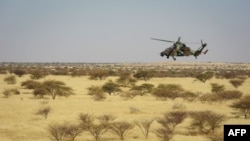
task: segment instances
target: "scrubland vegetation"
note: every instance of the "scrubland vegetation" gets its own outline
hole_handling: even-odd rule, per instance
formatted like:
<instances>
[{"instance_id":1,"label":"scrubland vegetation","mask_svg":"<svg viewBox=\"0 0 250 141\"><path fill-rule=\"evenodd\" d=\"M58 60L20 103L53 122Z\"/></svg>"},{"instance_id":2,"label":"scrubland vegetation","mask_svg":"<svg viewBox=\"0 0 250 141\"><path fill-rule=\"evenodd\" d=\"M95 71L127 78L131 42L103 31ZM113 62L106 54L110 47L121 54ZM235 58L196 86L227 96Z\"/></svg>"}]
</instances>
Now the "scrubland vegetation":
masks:
<instances>
[{"instance_id":1,"label":"scrubland vegetation","mask_svg":"<svg viewBox=\"0 0 250 141\"><path fill-rule=\"evenodd\" d=\"M211 63L203 64L174 64L72 64L51 63L47 64L11 63L2 63L0 67L0 105L1 109L0 116L0 138L7 141L18 140L30 140L77 141L142 140L180 141L184 140L223 141L223 124L249 124L250 108L250 96L249 92L250 78L250 64L215 64Z\"/></svg>"}]
</instances>

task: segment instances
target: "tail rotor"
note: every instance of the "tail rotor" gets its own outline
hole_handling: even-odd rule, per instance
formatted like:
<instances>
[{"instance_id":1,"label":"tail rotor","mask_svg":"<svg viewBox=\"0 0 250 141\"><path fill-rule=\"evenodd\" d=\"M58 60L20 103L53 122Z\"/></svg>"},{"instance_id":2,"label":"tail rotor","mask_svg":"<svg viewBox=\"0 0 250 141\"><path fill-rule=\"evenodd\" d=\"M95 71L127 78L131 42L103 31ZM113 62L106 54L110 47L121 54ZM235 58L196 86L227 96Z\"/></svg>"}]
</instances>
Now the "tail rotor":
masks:
<instances>
[{"instance_id":1,"label":"tail rotor","mask_svg":"<svg viewBox=\"0 0 250 141\"><path fill-rule=\"evenodd\" d=\"M203 52L203 49L208 45L205 43L203 43L202 39L201 41L201 46L194 54L195 58L197 58L201 53L205 54L209 51L207 50Z\"/></svg>"},{"instance_id":2,"label":"tail rotor","mask_svg":"<svg viewBox=\"0 0 250 141\"><path fill-rule=\"evenodd\" d=\"M202 40L201 39L201 44L203 48L207 46L207 44L205 42L204 44Z\"/></svg>"}]
</instances>

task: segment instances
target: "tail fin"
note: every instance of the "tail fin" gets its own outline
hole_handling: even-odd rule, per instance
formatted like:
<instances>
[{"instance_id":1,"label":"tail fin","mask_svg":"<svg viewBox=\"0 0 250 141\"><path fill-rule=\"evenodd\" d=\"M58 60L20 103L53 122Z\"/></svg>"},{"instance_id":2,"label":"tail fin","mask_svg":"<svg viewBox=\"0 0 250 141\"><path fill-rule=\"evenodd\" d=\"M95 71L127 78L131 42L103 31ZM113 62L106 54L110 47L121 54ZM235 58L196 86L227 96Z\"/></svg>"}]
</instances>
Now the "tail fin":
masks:
<instances>
[{"instance_id":1,"label":"tail fin","mask_svg":"<svg viewBox=\"0 0 250 141\"><path fill-rule=\"evenodd\" d=\"M207 50L203 53L205 54L209 51Z\"/></svg>"},{"instance_id":2,"label":"tail fin","mask_svg":"<svg viewBox=\"0 0 250 141\"><path fill-rule=\"evenodd\" d=\"M197 50L196 50L194 54L195 58L196 58L201 54L203 50L207 45L207 44L202 42L202 39L201 42L201 47ZM203 53L205 54L209 51L207 50Z\"/></svg>"}]
</instances>

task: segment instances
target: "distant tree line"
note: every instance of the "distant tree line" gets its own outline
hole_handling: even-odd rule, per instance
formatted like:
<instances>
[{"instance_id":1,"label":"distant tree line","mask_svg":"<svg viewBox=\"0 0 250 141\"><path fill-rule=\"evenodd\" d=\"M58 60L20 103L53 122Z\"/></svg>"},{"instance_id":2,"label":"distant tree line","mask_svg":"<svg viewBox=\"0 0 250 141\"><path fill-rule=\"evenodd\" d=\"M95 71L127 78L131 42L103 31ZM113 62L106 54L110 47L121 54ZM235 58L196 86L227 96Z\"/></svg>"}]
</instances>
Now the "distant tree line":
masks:
<instances>
[{"instance_id":1,"label":"distant tree line","mask_svg":"<svg viewBox=\"0 0 250 141\"><path fill-rule=\"evenodd\" d=\"M90 76L91 79L102 79L108 76L119 76L125 73L129 73L134 75L134 76L143 80L147 80L148 78L155 77L196 77L202 73L208 71L213 72L215 77L217 78L224 79L233 79L239 76L245 76L249 77L250 75L250 70L243 70L240 68L235 68L230 70L224 69L220 69L216 68L207 70L206 69L198 68L180 68L168 69L164 70L155 68L156 69L149 69L133 68L129 69L125 68L115 69L111 67L100 68L90 68L68 67L53 67L53 68L41 66L34 67L6 66L0 66L0 72L1 74L5 74L8 72L16 75L20 77L21 77L26 74L32 74L34 79L38 79L46 76L47 75L68 75L76 77L79 76Z\"/></svg>"}]
</instances>

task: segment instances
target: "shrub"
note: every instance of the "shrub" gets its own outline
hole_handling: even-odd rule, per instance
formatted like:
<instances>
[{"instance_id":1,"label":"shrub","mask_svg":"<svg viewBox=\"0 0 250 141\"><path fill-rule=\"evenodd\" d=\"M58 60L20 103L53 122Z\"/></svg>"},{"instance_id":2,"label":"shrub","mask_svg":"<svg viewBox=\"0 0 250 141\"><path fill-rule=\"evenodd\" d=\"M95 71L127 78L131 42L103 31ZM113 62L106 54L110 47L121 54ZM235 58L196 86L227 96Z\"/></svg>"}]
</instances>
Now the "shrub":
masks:
<instances>
[{"instance_id":1,"label":"shrub","mask_svg":"<svg viewBox=\"0 0 250 141\"><path fill-rule=\"evenodd\" d=\"M133 106L129 107L129 109L131 114L136 114L141 112L141 110Z\"/></svg>"},{"instance_id":2,"label":"shrub","mask_svg":"<svg viewBox=\"0 0 250 141\"><path fill-rule=\"evenodd\" d=\"M73 70L72 71L71 76L74 77L78 77L83 76L87 74L86 70L82 69L75 69Z\"/></svg>"},{"instance_id":3,"label":"shrub","mask_svg":"<svg viewBox=\"0 0 250 141\"><path fill-rule=\"evenodd\" d=\"M118 136L119 136L120 140L124 140L126 135L127 135L130 130L134 128L134 127L131 123L123 121L124 122L116 122L112 124L110 128L113 134L114 134Z\"/></svg>"},{"instance_id":4,"label":"shrub","mask_svg":"<svg viewBox=\"0 0 250 141\"><path fill-rule=\"evenodd\" d=\"M100 101L105 99L106 97L105 93L101 87L96 86L92 86L88 88L88 95L94 96L93 97L93 99L97 101Z\"/></svg>"},{"instance_id":5,"label":"shrub","mask_svg":"<svg viewBox=\"0 0 250 141\"><path fill-rule=\"evenodd\" d=\"M106 131L107 127L101 124L97 124L97 125L94 124L90 126L92 127L89 128L89 131L93 137L94 137L96 141L100 140L101 135L105 133L107 130Z\"/></svg>"},{"instance_id":6,"label":"shrub","mask_svg":"<svg viewBox=\"0 0 250 141\"><path fill-rule=\"evenodd\" d=\"M172 107L173 110L178 110L182 111L186 110L186 106L182 103L174 103Z\"/></svg>"},{"instance_id":7,"label":"shrub","mask_svg":"<svg viewBox=\"0 0 250 141\"><path fill-rule=\"evenodd\" d=\"M242 92L235 90L229 90L225 91L218 93L218 95L221 99L226 100L238 99L242 97L241 96L244 94Z\"/></svg>"},{"instance_id":8,"label":"shrub","mask_svg":"<svg viewBox=\"0 0 250 141\"><path fill-rule=\"evenodd\" d=\"M210 103L210 104L214 102L217 102L221 100L221 97L219 95L215 94L205 94L201 96L200 95L199 100L203 103Z\"/></svg>"},{"instance_id":9,"label":"shrub","mask_svg":"<svg viewBox=\"0 0 250 141\"><path fill-rule=\"evenodd\" d=\"M121 95L122 97L126 99L132 99L137 96L140 95L141 95L141 91L137 90L129 90L131 91L123 92Z\"/></svg>"},{"instance_id":10,"label":"shrub","mask_svg":"<svg viewBox=\"0 0 250 141\"><path fill-rule=\"evenodd\" d=\"M59 141L68 141L66 140L74 141L76 137L80 135L82 132L82 130L80 126L75 124L65 123L63 124L50 124L48 130L50 134L52 140Z\"/></svg>"},{"instance_id":11,"label":"shrub","mask_svg":"<svg viewBox=\"0 0 250 141\"><path fill-rule=\"evenodd\" d=\"M212 131L213 135L215 132L215 130L221 126L222 122L226 120L226 117L222 114L217 113L213 112L208 112L205 119L209 127L210 131Z\"/></svg>"},{"instance_id":12,"label":"shrub","mask_svg":"<svg viewBox=\"0 0 250 141\"><path fill-rule=\"evenodd\" d=\"M22 81L21 86L23 86L27 89L33 89L41 87L41 83L37 81L32 80L28 80L23 82Z\"/></svg>"},{"instance_id":13,"label":"shrub","mask_svg":"<svg viewBox=\"0 0 250 141\"><path fill-rule=\"evenodd\" d=\"M161 127L155 130L155 132L156 136L160 138L160 139L164 141L168 141L172 138L173 134L173 132L175 128L178 124L182 123L183 121L187 116L186 112L180 111L173 111L175 112L170 112L165 114L163 118L157 120L157 121L161 126Z\"/></svg>"},{"instance_id":14,"label":"shrub","mask_svg":"<svg viewBox=\"0 0 250 141\"><path fill-rule=\"evenodd\" d=\"M110 95L113 93L118 92L122 91L121 90L119 87L119 85L110 80L111 81L109 81L102 86L103 91L106 92Z\"/></svg>"},{"instance_id":15,"label":"shrub","mask_svg":"<svg viewBox=\"0 0 250 141\"><path fill-rule=\"evenodd\" d=\"M146 139L147 139L149 134L151 125L154 120L143 120L139 121L136 121L136 125L139 127L143 134Z\"/></svg>"},{"instance_id":16,"label":"shrub","mask_svg":"<svg viewBox=\"0 0 250 141\"><path fill-rule=\"evenodd\" d=\"M212 90L212 93L216 93L223 92L225 90L225 86L224 85L220 85L216 83L211 83L212 88L211 92Z\"/></svg>"},{"instance_id":17,"label":"shrub","mask_svg":"<svg viewBox=\"0 0 250 141\"><path fill-rule=\"evenodd\" d=\"M202 73L196 76L196 80L198 80L204 83L208 80L212 78L214 75L214 73L210 71L208 71L203 73Z\"/></svg>"},{"instance_id":18,"label":"shrub","mask_svg":"<svg viewBox=\"0 0 250 141\"><path fill-rule=\"evenodd\" d=\"M53 124L55 125L49 125L49 126L48 130L51 136L51 139L57 141L63 141L64 139L65 137L66 139L67 134L67 130L66 125L59 125Z\"/></svg>"},{"instance_id":19,"label":"shrub","mask_svg":"<svg viewBox=\"0 0 250 141\"><path fill-rule=\"evenodd\" d=\"M72 141L74 141L76 137L80 135L83 131L80 125L76 124L67 124L66 129L67 140Z\"/></svg>"},{"instance_id":20,"label":"shrub","mask_svg":"<svg viewBox=\"0 0 250 141\"><path fill-rule=\"evenodd\" d=\"M2 65L0 67L0 74L7 74L8 68Z\"/></svg>"},{"instance_id":21,"label":"shrub","mask_svg":"<svg viewBox=\"0 0 250 141\"><path fill-rule=\"evenodd\" d=\"M31 75L30 78L33 79L38 79L43 78L47 75L41 71L37 70L36 70L32 72L31 71Z\"/></svg>"},{"instance_id":22,"label":"shrub","mask_svg":"<svg viewBox=\"0 0 250 141\"><path fill-rule=\"evenodd\" d=\"M103 115L102 115L96 118L100 121L101 125L102 124L109 128L110 124L116 119L116 117L110 114L105 114Z\"/></svg>"},{"instance_id":23,"label":"shrub","mask_svg":"<svg viewBox=\"0 0 250 141\"><path fill-rule=\"evenodd\" d=\"M158 87L153 90L153 95L157 97L165 99L167 98L174 99L181 96L181 94L184 90L183 89L180 85L174 84L159 84Z\"/></svg>"},{"instance_id":24,"label":"shrub","mask_svg":"<svg viewBox=\"0 0 250 141\"><path fill-rule=\"evenodd\" d=\"M163 127L156 129L155 132L156 136L162 140L163 141L169 141L172 137L173 136L171 132L169 132L171 131L165 128L161 128Z\"/></svg>"},{"instance_id":25,"label":"shrub","mask_svg":"<svg viewBox=\"0 0 250 141\"><path fill-rule=\"evenodd\" d=\"M92 125L93 125L94 121L94 117L91 115L85 113L81 113L79 116L79 118L81 122L81 127L85 130L89 130Z\"/></svg>"},{"instance_id":26,"label":"shrub","mask_svg":"<svg viewBox=\"0 0 250 141\"><path fill-rule=\"evenodd\" d=\"M245 119L247 119L249 114L250 114L250 96L246 96L241 99L237 101L230 105L230 107L237 111L236 114L240 115L244 115Z\"/></svg>"},{"instance_id":27,"label":"shrub","mask_svg":"<svg viewBox=\"0 0 250 141\"><path fill-rule=\"evenodd\" d=\"M61 81L51 80L47 80L43 82L40 87L34 89L34 95L44 95L46 94L51 96L54 101L56 97L57 96L66 96L66 97L74 94L72 88L69 87L65 85L65 83Z\"/></svg>"},{"instance_id":28,"label":"shrub","mask_svg":"<svg viewBox=\"0 0 250 141\"><path fill-rule=\"evenodd\" d=\"M108 75L108 71L106 70L101 70L95 69L97 70L92 70L89 72L90 78L88 79L95 80L104 80Z\"/></svg>"},{"instance_id":29,"label":"shrub","mask_svg":"<svg viewBox=\"0 0 250 141\"><path fill-rule=\"evenodd\" d=\"M150 79L151 77L152 79L153 73L150 71L140 71L136 73L135 72L134 77L140 80L142 80L146 81Z\"/></svg>"},{"instance_id":30,"label":"shrub","mask_svg":"<svg viewBox=\"0 0 250 141\"><path fill-rule=\"evenodd\" d=\"M44 98L45 94L46 96L47 94L46 88L45 90L43 87L37 87L33 90L33 94L36 98L40 99Z\"/></svg>"},{"instance_id":31,"label":"shrub","mask_svg":"<svg viewBox=\"0 0 250 141\"><path fill-rule=\"evenodd\" d=\"M8 84L16 84L16 77L13 75L11 75L6 77L5 76L4 81Z\"/></svg>"},{"instance_id":32,"label":"shrub","mask_svg":"<svg viewBox=\"0 0 250 141\"><path fill-rule=\"evenodd\" d=\"M233 71L225 71L227 72L223 71L220 73L220 76L223 78L229 79L232 79L237 77L237 74Z\"/></svg>"},{"instance_id":33,"label":"shrub","mask_svg":"<svg viewBox=\"0 0 250 141\"><path fill-rule=\"evenodd\" d=\"M147 93L151 93L153 91L154 85L152 84L146 83L144 83L139 86L134 86L129 90L135 90L140 91L141 95L143 95Z\"/></svg>"},{"instance_id":34,"label":"shrub","mask_svg":"<svg viewBox=\"0 0 250 141\"><path fill-rule=\"evenodd\" d=\"M82 129L89 131L89 133L93 136L96 141L100 140L101 135L103 135L110 127L111 122L116 118L113 116L108 114L97 117L91 116L93 115L85 114L80 114L81 125ZM95 122L96 119L100 120L98 121L100 122Z\"/></svg>"},{"instance_id":35,"label":"shrub","mask_svg":"<svg viewBox=\"0 0 250 141\"><path fill-rule=\"evenodd\" d=\"M220 114L210 111L199 111L197 112L192 112L191 111L190 116L192 120L191 123L191 127L193 128L197 128L200 133L204 133L206 134L211 132L214 133L216 129L220 127L221 123L226 119L224 115Z\"/></svg>"},{"instance_id":36,"label":"shrub","mask_svg":"<svg viewBox=\"0 0 250 141\"><path fill-rule=\"evenodd\" d=\"M189 91L184 91L181 95L181 97L185 100L189 101L190 102L194 101L198 96L196 93Z\"/></svg>"},{"instance_id":37,"label":"shrub","mask_svg":"<svg viewBox=\"0 0 250 141\"><path fill-rule=\"evenodd\" d=\"M245 80L246 79L231 79L229 82L236 88L237 88L243 84Z\"/></svg>"},{"instance_id":38,"label":"shrub","mask_svg":"<svg viewBox=\"0 0 250 141\"><path fill-rule=\"evenodd\" d=\"M51 111L51 108L49 107L44 107L40 109L39 109L36 114L39 115L44 116L45 121L48 117L48 115Z\"/></svg>"},{"instance_id":39,"label":"shrub","mask_svg":"<svg viewBox=\"0 0 250 141\"><path fill-rule=\"evenodd\" d=\"M208 132L205 126L206 124L205 118L206 114L206 111L199 111L197 112L192 112L189 114L192 120L191 123L191 128L195 129L199 129L197 130L201 133L205 133Z\"/></svg>"},{"instance_id":40,"label":"shrub","mask_svg":"<svg viewBox=\"0 0 250 141\"><path fill-rule=\"evenodd\" d=\"M199 98L201 102L206 103L220 102L224 100L228 100L237 99L241 98L242 94L243 96L242 92L234 90L227 90L225 91L219 92L217 93L205 94L201 96L199 97L201 98Z\"/></svg>"},{"instance_id":41,"label":"shrub","mask_svg":"<svg viewBox=\"0 0 250 141\"><path fill-rule=\"evenodd\" d=\"M67 68L68 67L57 67L52 70L50 70L50 74L55 75L68 75L68 71L69 72Z\"/></svg>"},{"instance_id":42,"label":"shrub","mask_svg":"<svg viewBox=\"0 0 250 141\"><path fill-rule=\"evenodd\" d=\"M135 85L136 81L136 79L132 78L130 75L130 73L122 73L118 79L116 81L120 86L125 87L131 87Z\"/></svg>"},{"instance_id":43,"label":"shrub","mask_svg":"<svg viewBox=\"0 0 250 141\"><path fill-rule=\"evenodd\" d=\"M15 94L13 95L18 95L21 93L16 89L6 89L6 91L5 89L3 93L4 97L4 98L8 98L12 95Z\"/></svg>"},{"instance_id":44,"label":"shrub","mask_svg":"<svg viewBox=\"0 0 250 141\"><path fill-rule=\"evenodd\" d=\"M208 138L212 141L224 141L224 137L223 132L217 132L219 133L215 133L211 135L212 134L208 135Z\"/></svg>"},{"instance_id":45,"label":"shrub","mask_svg":"<svg viewBox=\"0 0 250 141\"><path fill-rule=\"evenodd\" d=\"M20 77L22 77L26 72L25 71L20 69L17 69L13 71L13 73Z\"/></svg>"}]
</instances>

